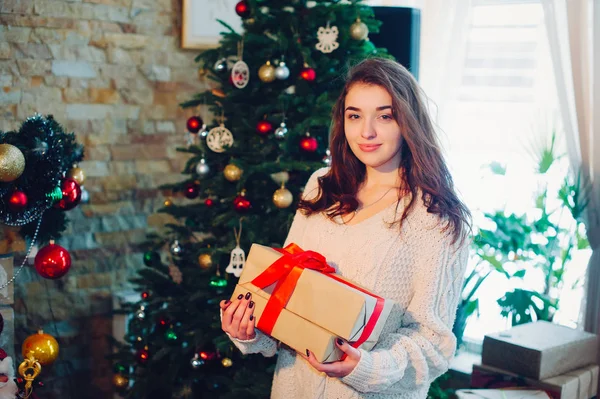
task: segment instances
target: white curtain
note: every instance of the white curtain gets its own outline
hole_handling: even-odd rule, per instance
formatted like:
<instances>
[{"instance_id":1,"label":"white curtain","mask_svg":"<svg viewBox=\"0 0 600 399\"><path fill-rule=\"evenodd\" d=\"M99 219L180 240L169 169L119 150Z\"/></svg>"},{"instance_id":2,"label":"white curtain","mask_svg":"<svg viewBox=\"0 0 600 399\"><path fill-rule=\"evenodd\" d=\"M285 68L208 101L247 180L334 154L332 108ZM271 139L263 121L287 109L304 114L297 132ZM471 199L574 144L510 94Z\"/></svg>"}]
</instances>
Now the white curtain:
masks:
<instances>
[{"instance_id":1,"label":"white curtain","mask_svg":"<svg viewBox=\"0 0 600 399\"><path fill-rule=\"evenodd\" d=\"M554 69L561 113L565 129L569 159L574 173L581 172L590 190L590 199L585 216L588 238L593 251L588 267L586 286L586 298L584 306L584 330L600 334L600 164L600 5L595 6L591 0L542 0L550 48Z\"/></svg>"},{"instance_id":2,"label":"white curtain","mask_svg":"<svg viewBox=\"0 0 600 399\"><path fill-rule=\"evenodd\" d=\"M471 0L423 0L421 15L420 68L420 83L430 100L430 110L437 125L445 132L452 123L452 108L462 76L467 48L467 37L471 12Z\"/></svg>"}]
</instances>

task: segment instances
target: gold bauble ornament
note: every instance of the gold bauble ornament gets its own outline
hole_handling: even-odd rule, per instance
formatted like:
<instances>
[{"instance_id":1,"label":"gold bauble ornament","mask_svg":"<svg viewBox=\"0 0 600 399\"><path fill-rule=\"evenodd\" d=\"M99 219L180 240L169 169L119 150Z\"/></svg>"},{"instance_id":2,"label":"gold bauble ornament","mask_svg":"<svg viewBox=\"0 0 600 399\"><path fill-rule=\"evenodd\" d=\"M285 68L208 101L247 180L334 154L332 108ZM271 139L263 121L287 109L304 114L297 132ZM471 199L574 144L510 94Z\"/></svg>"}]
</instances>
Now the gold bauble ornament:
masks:
<instances>
[{"instance_id":1,"label":"gold bauble ornament","mask_svg":"<svg viewBox=\"0 0 600 399\"><path fill-rule=\"evenodd\" d=\"M350 34L353 39L359 41L364 40L368 37L369 31L367 26L359 19L361 18L357 18L356 22L351 25L350 30Z\"/></svg>"},{"instance_id":2,"label":"gold bauble ornament","mask_svg":"<svg viewBox=\"0 0 600 399\"><path fill-rule=\"evenodd\" d=\"M201 268L203 269L207 269L211 267L212 265L213 264L211 255L204 253L206 254L201 254L198 258L198 262Z\"/></svg>"},{"instance_id":3,"label":"gold bauble ornament","mask_svg":"<svg viewBox=\"0 0 600 399\"><path fill-rule=\"evenodd\" d=\"M233 164L228 164L224 169L223 173L225 177L228 181L233 182L238 181L241 177L243 170L237 166Z\"/></svg>"},{"instance_id":4,"label":"gold bauble ornament","mask_svg":"<svg viewBox=\"0 0 600 399\"><path fill-rule=\"evenodd\" d=\"M276 78L276 68L272 65L271 65L270 61L267 61L266 63L259 68L259 72L258 73L260 80L266 83L268 83L273 82Z\"/></svg>"},{"instance_id":5,"label":"gold bauble ornament","mask_svg":"<svg viewBox=\"0 0 600 399\"><path fill-rule=\"evenodd\" d=\"M221 362L223 366L227 368L232 366L233 364L232 360L229 358L223 358Z\"/></svg>"},{"instance_id":6,"label":"gold bauble ornament","mask_svg":"<svg viewBox=\"0 0 600 399\"><path fill-rule=\"evenodd\" d=\"M16 146L9 144L0 144L0 181L5 182L10 182L16 180L23 172L25 168L25 159L23 153Z\"/></svg>"},{"instance_id":7,"label":"gold bauble ornament","mask_svg":"<svg viewBox=\"0 0 600 399\"><path fill-rule=\"evenodd\" d=\"M126 377L120 374L115 374L113 377L113 383L116 388L121 389L126 388L129 384L129 379Z\"/></svg>"},{"instance_id":8,"label":"gold bauble ornament","mask_svg":"<svg viewBox=\"0 0 600 399\"><path fill-rule=\"evenodd\" d=\"M25 359L30 352L31 352L35 360L37 360L43 367L52 364L57 359L59 351L59 347L58 343L54 337L40 330L35 334L31 335L25 339L22 345L22 354Z\"/></svg>"},{"instance_id":9,"label":"gold bauble ornament","mask_svg":"<svg viewBox=\"0 0 600 399\"><path fill-rule=\"evenodd\" d=\"M173 205L173 203L171 199L170 198L166 198L168 199L165 199L164 204L165 207L169 207Z\"/></svg>"},{"instance_id":10,"label":"gold bauble ornament","mask_svg":"<svg viewBox=\"0 0 600 399\"><path fill-rule=\"evenodd\" d=\"M70 178L76 181L79 185L83 185L83 184L85 180L85 176L84 171L80 168L76 166L75 166L67 172L66 177Z\"/></svg>"},{"instance_id":11,"label":"gold bauble ornament","mask_svg":"<svg viewBox=\"0 0 600 399\"><path fill-rule=\"evenodd\" d=\"M286 188L282 186L282 187L274 192L272 200L275 205L276 206L281 209L289 207L293 201L293 196L291 192Z\"/></svg>"}]
</instances>

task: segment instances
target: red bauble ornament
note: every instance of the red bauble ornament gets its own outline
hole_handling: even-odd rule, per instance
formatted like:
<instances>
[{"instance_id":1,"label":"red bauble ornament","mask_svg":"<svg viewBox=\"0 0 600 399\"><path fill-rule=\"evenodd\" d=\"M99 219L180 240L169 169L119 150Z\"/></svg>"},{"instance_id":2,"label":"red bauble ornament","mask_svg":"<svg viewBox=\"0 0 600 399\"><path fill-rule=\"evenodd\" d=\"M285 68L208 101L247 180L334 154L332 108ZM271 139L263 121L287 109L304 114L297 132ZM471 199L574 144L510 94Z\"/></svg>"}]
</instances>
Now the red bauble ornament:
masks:
<instances>
[{"instance_id":1,"label":"red bauble ornament","mask_svg":"<svg viewBox=\"0 0 600 399\"><path fill-rule=\"evenodd\" d=\"M299 144L301 149L306 152L311 152L311 153L316 151L318 147L318 143L316 139L314 137L306 136L301 139Z\"/></svg>"},{"instance_id":2,"label":"red bauble ornament","mask_svg":"<svg viewBox=\"0 0 600 399\"><path fill-rule=\"evenodd\" d=\"M185 185L184 194L188 199L193 199L198 197L200 188L198 184L195 182L190 182L192 183L188 183Z\"/></svg>"},{"instance_id":3,"label":"red bauble ornament","mask_svg":"<svg viewBox=\"0 0 600 399\"><path fill-rule=\"evenodd\" d=\"M191 116L187 121L186 126L189 132L194 133L194 134L198 133L201 128L203 124L203 120L200 117L196 116Z\"/></svg>"},{"instance_id":4,"label":"red bauble ornament","mask_svg":"<svg viewBox=\"0 0 600 399\"><path fill-rule=\"evenodd\" d=\"M146 299L149 298L150 294L148 292L144 291L141 295L142 299Z\"/></svg>"},{"instance_id":5,"label":"red bauble ornament","mask_svg":"<svg viewBox=\"0 0 600 399\"><path fill-rule=\"evenodd\" d=\"M305 67L301 70L300 75L300 77L305 80L308 81L314 81L316 78L316 73L314 69L309 67Z\"/></svg>"},{"instance_id":6,"label":"red bauble ornament","mask_svg":"<svg viewBox=\"0 0 600 399\"><path fill-rule=\"evenodd\" d=\"M214 202L212 199L209 198L205 200L205 205L209 207L213 206Z\"/></svg>"},{"instance_id":7,"label":"red bauble ornament","mask_svg":"<svg viewBox=\"0 0 600 399\"><path fill-rule=\"evenodd\" d=\"M243 195L239 195L233 200L235 210L241 213L245 213L246 212L251 208L251 204L249 200Z\"/></svg>"},{"instance_id":8,"label":"red bauble ornament","mask_svg":"<svg viewBox=\"0 0 600 399\"><path fill-rule=\"evenodd\" d=\"M245 0L241 0L236 4L235 8L236 12L240 17L245 18L249 16L250 14L250 8L247 1Z\"/></svg>"},{"instance_id":9,"label":"red bauble ornament","mask_svg":"<svg viewBox=\"0 0 600 399\"><path fill-rule=\"evenodd\" d=\"M72 209L77 206L81 199L81 193L82 193L80 185L73 179L69 178L65 178L61 183L62 199L57 202L54 206L57 208L64 210L68 210Z\"/></svg>"},{"instance_id":10,"label":"red bauble ornament","mask_svg":"<svg viewBox=\"0 0 600 399\"><path fill-rule=\"evenodd\" d=\"M143 347L145 348L139 349L136 353L136 357L137 361L141 364L146 364L148 361L150 357L150 355L147 347Z\"/></svg>"},{"instance_id":11,"label":"red bauble ornament","mask_svg":"<svg viewBox=\"0 0 600 399\"><path fill-rule=\"evenodd\" d=\"M28 199L25 193L21 191L14 191L10 196L8 200L8 206L12 212L18 212L23 210L27 207Z\"/></svg>"},{"instance_id":12,"label":"red bauble ornament","mask_svg":"<svg viewBox=\"0 0 600 399\"><path fill-rule=\"evenodd\" d=\"M257 122L256 129L258 134L262 135L266 135L270 133L273 129L273 126L270 121L264 120Z\"/></svg>"},{"instance_id":13,"label":"red bauble ornament","mask_svg":"<svg viewBox=\"0 0 600 399\"><path fill-rule=\"evenodd\" d=\"M68 251L64 248L56 244L51 241L50 244L39 250L34 261L35 267L38 273L43 277L49 279L57 279L65 275L69 270L71 266L71 257Z\"/></svg>"}]
</instances>

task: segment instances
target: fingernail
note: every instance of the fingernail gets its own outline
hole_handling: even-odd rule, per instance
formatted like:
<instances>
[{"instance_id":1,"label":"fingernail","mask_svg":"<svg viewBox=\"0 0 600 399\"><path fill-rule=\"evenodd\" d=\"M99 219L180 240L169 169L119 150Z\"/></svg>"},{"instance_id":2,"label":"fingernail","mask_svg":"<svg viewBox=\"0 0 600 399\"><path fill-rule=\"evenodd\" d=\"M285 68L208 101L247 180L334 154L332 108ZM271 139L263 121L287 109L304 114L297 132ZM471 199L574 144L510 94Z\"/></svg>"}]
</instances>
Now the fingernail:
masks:
<instances>
[{"instance_id":1,"label":"fingernail","mask_svg":"<svg viewBox=\"0 0 600 399\"><path fill-rule=\"evenodd\" d=\"M246 300L250 299L251 295L251 294L252 293L248 292L245 297L245 299L248 299Z\"/></svg>"},{"instance_id":2,"label":"fingernail","mask_svg":"<svg viewBox=\"0 0 600 399\"><path fill-rule=\"evenodd\" d=\"M252 315L250 315L249 319L251 322L254 318L254 316Z\"/></svg>"},{"instance_id":3,"label":"fingernail","mask_svg":"<svg viewBox=\"0 0 600 399\"><path fill-rule=\"evenodd\" d=\"M337 338L337 341L338 345L341 345L339 346L343 345L344 342L343 341L341 338Z\"/></svg>"},{"instance_id":4,"label":"fingernail","mask_svg":"<svg viewBox=\"0 0 600 399\"><path fill-rule=\"evenodd\" d=\"M238 296L238 300L241 300L243 298L243 294L241 294Z\"/></svg>"},{"instance_id":5,"label":"fingernail","mask_svg":"<svg viewBox=\"0 0 600 399\"><path fill-rule=\"evenodd\" d=\"M251 300L249 303L249 308L253 308L254 304L253 300L252 302Z\"/></svg>"},{"instance_id":6,"label":"fingernail","mask_svg":"<svg viewBox=\"0 0 600 399\"><path fill-rule=\"evenodd\" d=\"M308 358L310 355L310 353L308 349L306 349L306 354Z\"/></svg>"},{"instance_id":7,"label":"fingernail","mask_svg":"<svg viewBox=\"0 0 600 399\"><path fill-rule=\"evenodd\" d=\"M230 300L226 300L224 304L225 305L226 305L230 304Z\"/></svg>"}]
</instances>

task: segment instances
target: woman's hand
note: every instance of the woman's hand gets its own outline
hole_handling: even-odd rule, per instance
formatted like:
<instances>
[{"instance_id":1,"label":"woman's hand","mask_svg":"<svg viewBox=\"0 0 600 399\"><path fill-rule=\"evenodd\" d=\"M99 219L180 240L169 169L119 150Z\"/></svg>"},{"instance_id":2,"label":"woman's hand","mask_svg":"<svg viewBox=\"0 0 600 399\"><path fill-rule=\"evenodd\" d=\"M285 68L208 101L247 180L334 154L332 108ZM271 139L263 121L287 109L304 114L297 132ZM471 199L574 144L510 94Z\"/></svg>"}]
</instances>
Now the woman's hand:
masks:
<instances>
[{"instance_id":1,"label":"woman's hand","mask_svg":"<svg viewBox=\"0 0 600 399\"><path fill-rule=\"evenodd\" d=\"M243 293L239 295L237 300L230 301L228 300L221 301L220 306L223 312L222 317L222 330L227 333L233 338L241 340L250 340L256 337L255 328L255 320L253 315L254 309L254 303L251 299L251 294L249 291L244 297Z\"/></svg>"},{"instance_id":2,"label":"woman's hand","mask_svg":"<svg viewBox=\"0 0 600 399\"><path fill-rule=\"evenodd\" d=\"M337 346L348 356L343 360L330 363L319 363L312 352L307 349L306 352L307 356L302 355L316 370L324 373L330 377L334 377L341 378L346 376L352 372L360 360L361 354L359 350L351 346L346 342L339 338L336 341Z\"/></svg>"}]
</instances>

